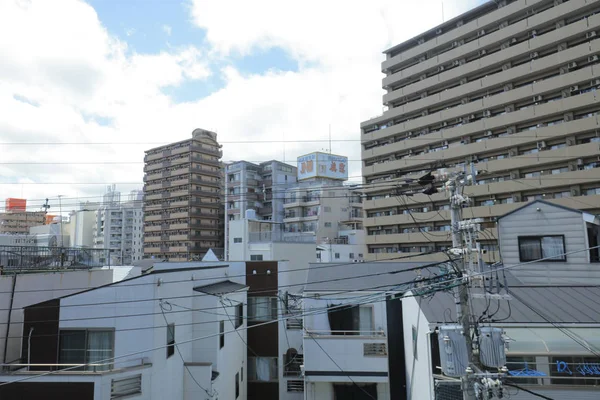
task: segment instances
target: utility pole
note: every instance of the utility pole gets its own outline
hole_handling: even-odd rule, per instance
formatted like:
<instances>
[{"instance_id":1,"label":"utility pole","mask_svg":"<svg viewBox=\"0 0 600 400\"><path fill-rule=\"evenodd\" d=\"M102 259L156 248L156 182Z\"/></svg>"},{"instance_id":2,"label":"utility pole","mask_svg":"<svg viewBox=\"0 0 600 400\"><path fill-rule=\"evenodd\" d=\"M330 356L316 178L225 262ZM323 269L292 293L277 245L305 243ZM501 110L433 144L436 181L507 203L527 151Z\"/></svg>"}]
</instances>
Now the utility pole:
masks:
<instances>
[{"instance_id":1,"label":"utility pole","mask_svg":"<svg viewBox=\"0 0 600 400\"><path fill-rule=\"evenodd\" d=\"M461 175L456 175L446 183L450 193L451 213L452 244L455 251L461 254L461 259L455 262L461 277L461 284L454 287L454 293L456 304L457 321L462 327L462 334L465 339L468 356L469 367L461 379L463 395L464 400L475 400L474 392L470 388L469 378L466 372L472 369L476 361L473 349L473 345L471 337L471 317L469 305L468 283L469 283L468 273L466 267L461 229L460 224L460 212L462 205L466 203L466 199L459 192L459 185L462 185Z\"/></svg>"}]
</instances>

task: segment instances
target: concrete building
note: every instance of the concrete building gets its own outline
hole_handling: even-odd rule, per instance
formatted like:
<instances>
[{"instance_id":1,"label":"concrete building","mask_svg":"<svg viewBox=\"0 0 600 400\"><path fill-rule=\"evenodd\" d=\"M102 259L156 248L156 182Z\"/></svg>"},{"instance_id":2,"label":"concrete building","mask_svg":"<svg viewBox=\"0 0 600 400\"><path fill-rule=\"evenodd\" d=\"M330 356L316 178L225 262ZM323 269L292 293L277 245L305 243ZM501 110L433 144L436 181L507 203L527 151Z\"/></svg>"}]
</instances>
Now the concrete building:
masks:
<instances>
[{"instance_id":1,"label":"concrete building","mask_svg":"<svg viewBox=\"0 0 600 400\"><path fill-rule=\"evenodd\" d=\"M296 182L297 168L282 162L273 160L257 164L245 161L240 161L228 164L226 168L227 192L227 220L236 220L244 218L246 211L250 209L255 211L258 219L282 222L284 217L283 206L283 194L287 188Z\"/></svg>"},{"instance_id":2,"label":"concrete building","mask_svg":"<svg viewBox=\"0 0 600 400\"><path fill-rule=\"evenodd\" d=\"M45 212L41 211L37 212L29 211L7 211L0 214L0 234L28 234L31 227L35 226L44 225L45 221Z\"/></svg>"},{"instance_id":3,"label":"concrete building","mask_svg":"<svg viewBox=\"0 0 600 400\"><path fill-rule=\"evenodd\" d=\"M153 257L159 260L184 261L194 258L200 258L211 248L223 248L223 228L222 181L223 169L220 159L222 155L221 147L218 143L216 133L196 128L192 133L192 138L146 151L144 173L144 257Z\"/></svg>"},{"instance_id":4,"label":"concrete building","mask_svg":"<svg viewBox=\"0 0 600 400\"><path fill-rule=\"evenodd\" d=\"M347 157L318 152L298 157L298 184L290 187L285 191L284 218L284 231L286 237L305 236L318 243L325 242L333 243L339 240L339 230L362 230L362 201L361 192L349 186L343 184L348 178L347 164Z\"/></svg>"},{"instance_id":5,"label":"concrete building","mask_svg":"<svg viewBox=\"0 0 600 400\"><path fill-rule=\"evenodd\" d=\"M593 213L600 213L600 136L598 129L600 105L596 90L600 84L600 3L596 1L504 0L489 2L385 51L386 60L382 62L385 113L361 124L363 175L366 184L372 185L366 192L364 227L367 231L368 259L388 259L406 253L443 249L450 244L448 203L445 194L398 196L397 184L442 168L448 171L460 170L473 161L479 173L476 185L468 189L473 205L463 210L463 215L484 218L486 227L484 245L490 250L497 250L497 231L493 221L519 203L542 198L559 204Z\"/></svg>"},{"instance_id":6,"label":"concrete building","mask_svg":"<svg viewBox=\"0 0 600 400\"><path fill-rule=\"evenodd\" d=\"M140 275L140 268L136 267L87 268L84 270L58 271L54 268L48 268L48 272L40 272L40 266L38 265L35 273L17 274L7 274L6 270L0 277L0 330L2 338L0 342L0 358L3 363L18 363L23 362L21 350L23 339L28 333L23 331L24 308L31 305L115 282L128 278Z\"/></svg>"},{"instance_id":7,"label":"concrete building","mask_svg":"<svg viewBox=\"0 0 600 400\"><path fill-rule=\"evenodd\" d=\"M40 372L64 369L69 365L87 364L85 367L63 371L29 380L0 386L0 398L59 398L67 400L106 400L131 396L144 400L161 399L246 399L245 383L249 372L246 360L246 285L228 280L227 265L173 268L171 263L164 268L157 264L150 273L104 286L25 307L23 322L24 332L28 332L28 340L22 340L22 358L27 361L13 364L0 377L1 382L18 381L35 371ZM189 310L214 310L206 313L184 311Z\"/></svg>"},{"instance_id":8,"label":"concrete building","mask_svg":"<svg viewBox=\"0 0 600 400\"><path fill-rule=\"evenodd\" d=\"M94 248L110 250L110 260L99 260L110 265L130 265L135 261L141 260L143 256L143 195L141 191L132 191L129 195L127 201L122 202L120 192L116 191L115 186L111 185L104 196L102 205L95 211Z\"/></svg>"},{"instance_id":9,"label":"concrete building","mask_svg":"<svg viewBox=\"0 0 600 400\"><path fill-rule=\"evenodd\" d=\"M67 232L71 239L71 246L78 248L93 248L94 244L94 230L96 226L96 209L85 209L72 211L69 216L69 222L64 226L65 232Z\"/></svg>"}]
</instances>

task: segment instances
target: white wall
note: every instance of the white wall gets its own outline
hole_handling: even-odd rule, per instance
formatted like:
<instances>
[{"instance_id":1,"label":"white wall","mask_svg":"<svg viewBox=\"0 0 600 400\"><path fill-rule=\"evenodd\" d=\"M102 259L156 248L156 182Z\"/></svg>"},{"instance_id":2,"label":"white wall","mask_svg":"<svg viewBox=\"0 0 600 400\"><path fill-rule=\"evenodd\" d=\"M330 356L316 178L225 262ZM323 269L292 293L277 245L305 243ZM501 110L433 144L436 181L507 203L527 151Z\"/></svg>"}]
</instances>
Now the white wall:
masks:
<instances>
[{"instance_id":1,"label":"white wall","mask_svg":"<svg viewBox=\"0 0 600 400\"><path fill-rule=\"evenodd\" d=\"M420 298L412 297L403 297L402 302L403 322L405 350L405 365L407 373L407 400L418 400L433 399L434 394L433 387L433 380L431 372L431 357L429 341L429 326L426 318L419 306L419 301L427 301ZM413 348L413 327L416 327L417 339L417 354L415 359Z\"/></svg>"},{"instance_id":2,"label":"white wall","mask_svg":"<svg viewBox=\"0 0 600 400\"><path fill-rule=\"evenodd\" d=\"M16 282L8 344L8 348L6 360L10 362L21 357L21 343L23 315L22 308L34 304L113 282L125 274L119 269L91 269L93 270L50 273L20 274L16 276ZM14 275L1 275L0 280L0 337L6 337L6 326L8 318ZM0 344L0 356L3 360L4 345L3 340Z\"/></svg>"},{"instance_id":3,"label":"white wall","mask_svg":"<svg viewBox=\"0 0 600 400\"><path fill-rule=\"evenodd\" d=\"M334 400L334 390L332 382L306 382L305 386L306 395L305 400ZM386 383L377 383L377 399L389 399L389 385Z\"/></svg>"},{"instance_id":4,"label":"white wall","mask_svg":"<svg viewBox=\"0 0 600 400\"><path fill-rule=\"evenodd\" d=\"M374 327L375 330L382 331L387 335L387 318L385 302L381 301L365 304L366 297L375 293L361 292L360 293L336 294L330 296L334 300L328 300L326 293L320 293L319 299L305 297L303 300L303 306L305 315L304 320L304 325L306 330L322 331L326 331L330 330L328 316L327 311L321 311L334 304L353 304L370 305L373 307Z\"/></svg>"}]
</instances>

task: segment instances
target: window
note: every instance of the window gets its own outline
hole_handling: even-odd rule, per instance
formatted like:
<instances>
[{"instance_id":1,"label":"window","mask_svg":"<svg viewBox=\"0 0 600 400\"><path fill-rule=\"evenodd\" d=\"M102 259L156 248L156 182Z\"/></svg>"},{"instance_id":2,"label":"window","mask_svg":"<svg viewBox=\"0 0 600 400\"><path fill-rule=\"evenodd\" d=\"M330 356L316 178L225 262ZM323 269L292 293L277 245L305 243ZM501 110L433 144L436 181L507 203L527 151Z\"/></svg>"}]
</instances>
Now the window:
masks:
<instances>
[{"instance_id":1,"label":"window","mask_svg":"<svg viewBox=\"0 0 600 400\"><path fill-rule=\"evenodd\" d=\"M373 334L374 327L373 314L373 307L370 305L359 306L349 305L346 307L339 307L328 312L328 317L331 333L333 335L345 334L348 335L369 335ZM336 305L332 304L329 306L332 307Z\"/></svg>"},{"instance_id":2,"label":"window","mask_svg":"<svg viewBox=\"0 0 600 400\"><path fill-rule=\"evenodd\" d=\"M236 399L239 397L240 387L240 374L238 373L236 373L235 378L235 397Z\"/></svg>"},{"instance_id":3,"label":"window","mask_svg":"<svg viewBox=\"0 0 600 400\"><path fill-rule=\"evenodd\" d=\"M242 243L242 238L240 237L235 237L234 239L234 243Z\"/></svg>"},{"instance_id":4,"label":"window","mask_svg":"<svg viewBox=\"0 0 600 400\"><path fill-rule=\"evenodd\" d=\"M555 235L551 236L518 236L520 261L522 262L539 260L549 258L551 258L545 261L566 261L564 237L563 235Z\"/></svg>"},{"instance_id":5,"label":"window","mask_svg":"<svg viewBox=\"0 0 600 400\"><path fill-rule=\"evenodd\" d=\"M263 259L263 255L251 255L250 258L251 261L262 261Z\"/></svg>"},{"instance_id":6,"label":"window","mask_svg":"<svg viewBox=\"0 0 600 400\"><path fill-rule=\"evenodd\" d=\"M219 330L220 348L223 348L225 344L225 327L224 320L222 320L220 321Z\"/></svg>"},{"instance_id":7,"label":"window","mask_svg":"<svg viewBox=\"0 0 600 400\"><path fill-rule=\"evenodd\" d=\"M354 259L354 253L349 253L349 257L350 259Z\"/></svg>"},{"instance_id":8,"label":"window","mask_svg":"<svg viewBox=\"0 0 600 400\"><path fill-rule=\"evenodd\" d=\"M273 320L277 318L278 297L248 297L248 321L268 321Z\"/></svg>"},{"instance_id":9,"label":"window","mask_svg":"<svg viewBox=\"0 0 600 400\"><path fill-rule=\"evenodd\" d=\"M114 330L60 330L59 364L92 364L113 357L114 349ZM111 369L113 365L105 364L107 365L86 366L84 370L98 371L102 371Z\"/></svg>"},{"instance_id":10,"label":"window","mask_svg":"<svg viewBox=\"0 0 600 400\"><path fill-rule=\"evenodd\" d=\"M340 257L340 253L335 253L335 259L339 259Z\"/></svg>"},{"instance_id":11,"label":"window","mask_svg":"<svg viewBox=\"0 0 600 400\"><path fill-rule=\"evenodd\" d=\"M167 358L168 358L174 354L175 348L175 325L170 323L167 327Z\"/></svg>"},{"instance_id":12,"label":"window","mask_svg":"<svg viewBox=\"0 0 600 400\"><path fill-rule=\"evenodd\" d=\"M274 381L278 381L278 361L277 357L248 357L248 382L257 381L265 382Z\"/></svg>"},{"instance_id":13,"label":"window","mask_svg":"<svg viewBox=\"0 0 600 400\"><path fill-rule=\"evenodd\" d=\"M240 381L243 382L243 365L240 370Z\"/></svg>"},{"instance_id":14,"label":"window","mask_svg":"<svg viewBox=\"0 0 600 400\"><path fill-rule=\"evenodd\" d=\"M332 223L330 222L325 222L324 225L324 227L326 227L330 228L332 225Z\"/></svg>"},{"instance_id":15,"label":"window","mask_svg":"<svg viewBox=\"0 0 600 400\"><path fill-rule=\"evenodd\" d=\"M325 206L324 208L324 212L331 212L331 207L329 206Z\"/></svg>"},{"instance_id":16,"label":"window","mask_svg":"<svg viewBox=\"0 0 600 400\"><path fill-rule=\"evenodd\" d=\"M236 329L241 326L243 325L243 304L241 303L237 305L236 304L235 315L235 327Z\"/></svg>"}]
</instances>

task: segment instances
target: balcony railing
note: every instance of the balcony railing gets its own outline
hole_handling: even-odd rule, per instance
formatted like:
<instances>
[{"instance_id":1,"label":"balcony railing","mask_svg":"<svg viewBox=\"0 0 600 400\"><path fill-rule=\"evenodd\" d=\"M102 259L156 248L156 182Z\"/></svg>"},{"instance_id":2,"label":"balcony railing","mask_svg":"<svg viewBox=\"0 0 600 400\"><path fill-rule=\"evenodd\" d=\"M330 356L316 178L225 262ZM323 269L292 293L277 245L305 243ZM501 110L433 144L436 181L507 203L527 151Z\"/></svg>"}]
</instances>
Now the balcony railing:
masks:
<instances>
[{"instance_id":1,"label":"balcony railing","mask_svg":"<svg viewBox=\"0 0 600 400\"><path fill-rule=\"evenodd\" d=\"M285 233L281 231L267 231L263 232L253 232L249 233L249 243L281 242L308 243L315 243L316 240L314 235L285 235Z\"/></svg>"}]
</instances>

